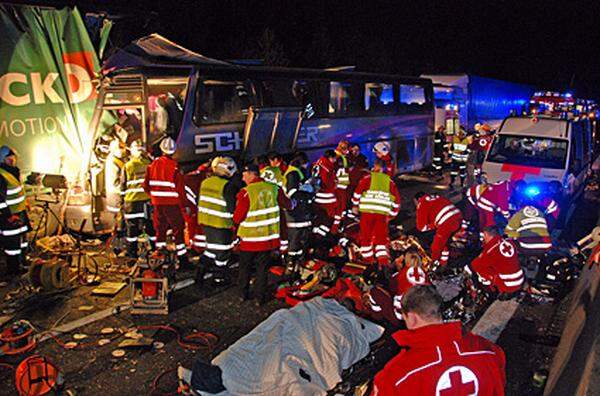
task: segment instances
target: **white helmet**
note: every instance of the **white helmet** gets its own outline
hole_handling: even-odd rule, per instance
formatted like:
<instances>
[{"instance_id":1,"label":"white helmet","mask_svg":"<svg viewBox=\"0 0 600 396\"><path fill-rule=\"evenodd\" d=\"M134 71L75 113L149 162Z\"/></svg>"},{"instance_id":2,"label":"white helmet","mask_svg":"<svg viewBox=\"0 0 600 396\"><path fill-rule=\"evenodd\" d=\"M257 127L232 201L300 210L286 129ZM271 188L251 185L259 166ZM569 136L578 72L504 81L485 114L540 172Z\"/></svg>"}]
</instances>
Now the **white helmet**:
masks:
<instances>
[{"instance_id":1,"label":"white helmet","mask_svg":"<svg viewBox=\"0 0 600 396\"><path fill-rule=\"evenodd\" d=\"M176 152L176 145L175 141L171 138L170 137L166 137L161 141L160 146L161 151L165 154L170 155Z\"/></svg>"},{"instance_id":2,"label":"white helmet","mask_svg":"<svg viewBox=\"0 0 600 396\"><path fill-rule=\"evenodd\" d=\"M388 142L380 142L376 143L373 149L374 152L385 156L385 155L389 154L390 150L390 146Z\"/></svg>"},{"instance_id":3,"label":"white helmet","mask_svg":"<svg viewBox=\"0 0 600 396\"><path fill-rule=\"evenodd\" d=\"M218 176L229 178L233 176L237 171L237 166L234 160L230 157L217 157L213 159L211 164L211 168L214 174Z\"/></svg>"},{"instance_id":4,"label":"white helmet","mask_svg":"<svg viewBox=\"0 0 600 396\"><path fill-rule=\"evenodd\" d=\"M476 123L474 126L474 130L476 131L480 131L481 127L482 129L482 124L480 123Z\"/></svg>"}]
</instances>

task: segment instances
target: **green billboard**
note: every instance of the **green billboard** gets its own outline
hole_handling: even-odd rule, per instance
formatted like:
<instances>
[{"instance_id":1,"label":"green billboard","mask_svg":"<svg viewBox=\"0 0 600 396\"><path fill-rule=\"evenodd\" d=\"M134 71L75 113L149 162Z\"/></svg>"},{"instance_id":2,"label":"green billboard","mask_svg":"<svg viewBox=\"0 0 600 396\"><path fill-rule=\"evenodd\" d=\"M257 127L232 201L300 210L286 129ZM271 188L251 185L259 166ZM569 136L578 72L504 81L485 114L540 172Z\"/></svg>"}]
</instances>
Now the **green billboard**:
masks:
<instances>
[{"instance_id":1,"label":"green billboard","mask_svg":"<svg viewBox=\"0 0 600 396\"><path fill-rule=\"evenodd\" d=\"M93 79L100 66L93 46L80 14L76 8L52 9L43 9L35 7L0 5L0 97L0 144L12 146L19 153L19 164L24 175L33 171L42 173L61 174L71 179L84 176L87 170L93 135L87 129L94 108L96 93Z\"/></svg>"}]
</instances>

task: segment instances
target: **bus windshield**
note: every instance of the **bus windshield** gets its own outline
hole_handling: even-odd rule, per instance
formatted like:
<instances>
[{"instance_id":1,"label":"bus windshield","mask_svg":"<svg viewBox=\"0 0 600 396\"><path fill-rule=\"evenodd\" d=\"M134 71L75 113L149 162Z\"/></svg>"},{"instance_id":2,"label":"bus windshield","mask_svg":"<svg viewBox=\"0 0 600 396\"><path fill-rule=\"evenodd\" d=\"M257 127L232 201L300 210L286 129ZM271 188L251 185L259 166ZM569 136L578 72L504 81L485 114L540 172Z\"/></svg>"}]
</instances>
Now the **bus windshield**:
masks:
<instances>
[{"instance_id":1,"label":"bus windshield","mask_svg":"<svg viewBox=\"0 0 600 396\"><path fill-rule=\"evenodd\" d=\"M554 169L564 169L568 150L568 141L563 139L555 139L544 137L511 135L503 134L496 137L486 161L494 162Z\"/></svg>"}]
</instances>

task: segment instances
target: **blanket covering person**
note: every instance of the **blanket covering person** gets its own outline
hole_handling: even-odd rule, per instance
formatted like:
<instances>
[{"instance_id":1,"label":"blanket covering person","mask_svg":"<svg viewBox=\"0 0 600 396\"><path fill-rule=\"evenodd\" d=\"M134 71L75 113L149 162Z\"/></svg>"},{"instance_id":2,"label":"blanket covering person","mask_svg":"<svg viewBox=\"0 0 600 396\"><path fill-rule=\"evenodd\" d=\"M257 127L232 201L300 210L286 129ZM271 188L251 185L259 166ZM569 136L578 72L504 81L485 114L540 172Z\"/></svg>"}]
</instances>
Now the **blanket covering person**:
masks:
<instances>
[{"instance_id":1,"label":"blanket covering person","mask_svg":"<svg viewBox=\"0 0 600 396\"><path fill-rule=\"evenodd\" d=\"M369 354L371 344L383 334L383 328L358 317L333 300L317 297L288 309L282 309L277 311L251 331L212 360L212 371L219 373L217 367L222 371L222 382L226 390L218 395L324 395L342 380L341 372ZM206 372L193 371L192 376L192 386L199 394L209 394L198 388L198 384L203 382Z\"/></svg>"}]
</instances>

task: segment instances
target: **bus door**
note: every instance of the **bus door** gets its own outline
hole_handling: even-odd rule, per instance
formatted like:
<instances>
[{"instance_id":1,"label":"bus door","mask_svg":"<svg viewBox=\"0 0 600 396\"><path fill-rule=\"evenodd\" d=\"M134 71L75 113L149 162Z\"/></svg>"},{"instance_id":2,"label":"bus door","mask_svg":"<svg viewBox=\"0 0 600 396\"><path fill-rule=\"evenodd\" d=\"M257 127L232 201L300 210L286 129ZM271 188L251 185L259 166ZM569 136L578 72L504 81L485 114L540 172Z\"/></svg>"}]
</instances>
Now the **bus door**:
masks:
<instances>
[{"instance_id":1,"label":"bus door","mask_svg":"<svg viewBox=\"0 0 600 396\"><path fill-rule=\"evenodd\" d=\"M147 131L146 118L148 113L146 102L146 84L144 76L139 74L126 74L109 77L103 80L95 110L90 125L90 129L94 134L94 138L90 161L91 211L95 220L87 222L87 227L95 226L101 229L112 227L115 215L119 211L120 193L120 174L128 155L128 147L133 140L140 139L145 140Z\"/></svg>"},{"instance_id":2,"label":"bus door","mask_svg":"<svg viewBox=\"0 0 600 396\"><path fill-rule=\"evenodd\" d=\"M303 109L299 107L268 107L262 108L254 107L250 107L246 121L244 130L243 151L243 156L246 160L250 160L273 151L280 153L292 153L295 149L299 131L302 123L302 119Z\"/></svg>"}]
</instances>

